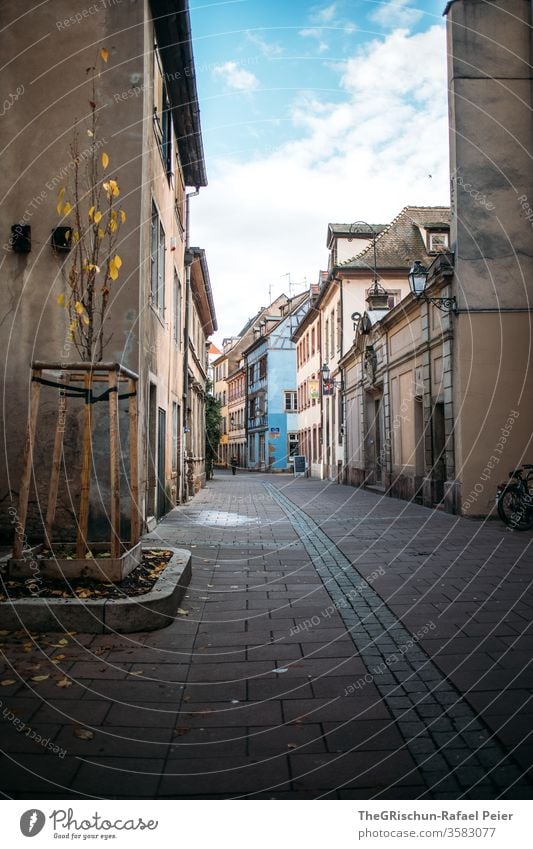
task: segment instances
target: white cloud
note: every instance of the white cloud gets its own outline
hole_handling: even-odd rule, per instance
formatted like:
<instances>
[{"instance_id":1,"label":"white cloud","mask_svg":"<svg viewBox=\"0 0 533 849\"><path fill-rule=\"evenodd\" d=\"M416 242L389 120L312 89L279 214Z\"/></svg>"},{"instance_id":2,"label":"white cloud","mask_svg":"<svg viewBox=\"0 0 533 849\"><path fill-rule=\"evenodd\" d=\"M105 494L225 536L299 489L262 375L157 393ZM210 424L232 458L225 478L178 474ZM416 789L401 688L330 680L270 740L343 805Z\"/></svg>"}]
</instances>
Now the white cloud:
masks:
<instances>
[{"instance_id":1,"label":"white cloud","mask_svg":"<svg viewBox=\"0 0 533 849\"><path fill-rule=\"evenodd\" d=\"M387 28L402 27L410 27L419 21L423 15L422 11L411 7L412 0L391 0L388 2L384 2L380 6L370 17L382 26Z\"/></svg>"},{"instance_id":2,"label":"white cloud","mask_svg":"<svg viewBox=\"0 0 533 849\"><path fill-rule=\"evenodd\" d=\"M407 204L436 205L449 203L446 56L444 28L439 25L415 36L401 29L371 43L347 61L337 64L343 101L330 102L312 91L301 95L291 114L297 137L261 159L245 162L231 160L207 162L210 184L193 204L192 217L194 242L206 247L221 335L231 335L262 305L267 305L269 284L275 297L287 286L281 275L290 270L293 283L302 288L304 278L313 283L327 263L326 236L327 222L362 220L387 223ZM424 62L413 63L412 56L424 56Z\"/></svg>"},{"instance_id":3,"label":"white cloud","mask_svg":"<svg viewBox=\"0 0 533 849\"><path fill-rule=\"evenodd\" d=\"M330 23L335 18L337 6L336 2L317 11L316 15L316 19L321 22L326 23Z\"/></svg>"},{"instance_id":4,"label":"white cloud","mask_svg":"<svg viewBox=\"0 0 533 849\"><path fill-rule=\"evenodd\" d=\"M247 40L259 49L260 52L266 57L275 57L283 54L283 48L278 43L270 42L266 40L256 33L251 31L247 31L246 36Z\"/></svg>"},{"instance_id":5,"label":"white cloud","mask_svg":"<svg viewBox=\"0 0 533 849\"><path fill-rule=\"evenodd\" d=\"M215 67L213 73L222 78L225 84L229 87L239 91L251 91L255 89L259 86L259 81L255 75L241 67L234 61L229 61L221 65Z\"/></svg>"}]
</instances>

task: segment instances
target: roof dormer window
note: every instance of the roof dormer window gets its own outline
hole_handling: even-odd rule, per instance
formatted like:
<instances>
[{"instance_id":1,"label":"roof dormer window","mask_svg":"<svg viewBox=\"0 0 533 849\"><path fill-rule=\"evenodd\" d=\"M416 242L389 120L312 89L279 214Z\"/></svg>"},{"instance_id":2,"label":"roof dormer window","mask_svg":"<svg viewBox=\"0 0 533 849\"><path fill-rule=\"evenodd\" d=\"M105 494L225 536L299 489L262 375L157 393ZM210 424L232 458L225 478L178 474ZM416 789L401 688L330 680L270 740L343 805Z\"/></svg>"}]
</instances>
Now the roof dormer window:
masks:
<instances>
[{"instance_id":1,"label":"roof dormer window","mask_svg":"<svg viewBox=\"0 0 533 849\"><path fill-rule=\"evenodd\" d=\"M449 231L429 231L428 236L428 254L446 252L449 248Z\"/></svg>"}]
</instances>

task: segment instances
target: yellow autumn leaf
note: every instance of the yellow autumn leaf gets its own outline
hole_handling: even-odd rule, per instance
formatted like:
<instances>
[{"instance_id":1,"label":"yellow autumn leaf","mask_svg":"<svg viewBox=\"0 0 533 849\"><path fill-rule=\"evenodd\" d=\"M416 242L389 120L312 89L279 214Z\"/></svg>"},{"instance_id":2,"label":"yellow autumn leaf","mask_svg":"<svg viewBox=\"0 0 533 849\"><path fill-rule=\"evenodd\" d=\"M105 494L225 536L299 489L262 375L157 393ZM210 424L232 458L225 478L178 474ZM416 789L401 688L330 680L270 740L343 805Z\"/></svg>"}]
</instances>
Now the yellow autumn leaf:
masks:
<instances>
[{"instance_id":1,"label":"yellow autumn leaf","mask_svg":"<svg viewBox=\"0 0 533 849\"><path fill-rule=\"evenodd\" d=\"M108 59L109 54L108 50L104 47L100 49L100 55L102 59L106 64Z\"/></svg>"},{"instance_id":2,"label":"yellow autumn leaf","mask_svg":"<svg viewBox=\"0 0 533 849\"><path fill-rule=\"evenodd\" d=\"M126 220L126 214L124 210L120 210L120 214L122 223L124 223Z\"/></svg>"},{"instance_id":3,"label":"yellow autumn leaf","mask_svg":"<svg viewBox=\"0 0 533 849\"><path fill-rule=\"evenodd\" d=\"M105 170L108 166L109 162L109 158L106 152L103 152L101 158L102 164Z\"/></svg>"},{"instance_id":4,"label":"yellow autumn leaf","mask_svg":"<svg viewBox=\"0 0 533 849\"><path fill-rule=\"evenodd\" d=\"M115 220L111 220L109 223L109 229L110 233L114 233L117 229L117 224Z\"/></svg>"},{"instance_id":5,"label":"yellow autumn leaf","mask_svg":"<svg viewBox=\"0 0 533 849\"><path fill-rule=\"evenodd\" d=\"M64 294L62 293L57 297L57 301L58 305L62 306L64 304L65 298Z\"/></svg>"},{"instance_id":6,"label":"yellow autumn leaf","mask_svg":"<svg viewBox=\"0 0 533 849\"><path fill-rule=\"evenodd\" d=\"M30 681L36 682L40 682L46 680L50 677L47 673L46 675L38 675L31 677Z\"/></svg>"},{"instance_id":7,"label":"yellow autumn leaf","mask_svg":"<svg viewBox=\"0 0 533 849\"><path fill-rule=\"evenodd\" d=\"M117 269L120 269L122 265L122 260L119 255L115 255L113 258L113 262Z\"/></svg>"},{"instance_id":8,"label":"yellow autumn leaf","mask_svg":"<svg viewBox=\"0 0 533 849\"><path fill-rule=\"evenodd\" d=\"M103 183L103 188L107 193L109 197L115 197L119 195L120 191L116 180L110 180ZM116 218L116 212L115 215Z\"/></svg>"},{"instance_id":9,"label":"yellow autumn leaf","mask_svg":"<svg viewBox=\"0 0 533 849\"><path fill-rule=\"evenodd\" d=\"M88 217L90 221L93 217L95 209L95 206L91 206L91 207L88 212Z\"/></svg>"},{"instance_id":10,"label":"yellow autumn leaf","mask_svg":"<svg viewBox=\"0 0 533 849\"><path fill-rule=\"evenodd\" d=\"M58 215L61 214L62 202L63 197L65 193L65 187L61 188L58 194L57 205L56 209Z\"/></svg>"},{"instance_id":11,"label":"yellow autumn leaf","mask_svg":"<svg viewBox=\"0 0 533 849\"><path fill-rule=\"evenodd\" d=\"M113 281L117 280L119 275L118 270L115 265L113 261L109 261L109 276Z\"/></svg>"},{"instance_id":12,"label":"yellow autumn leaf","mask_svg":"<svg viewBox=\"0 0 533 849\"><path fill-rule=\"evenodd\" d=\"M78 301L75 304L75 309L76 313L80 315L84 313L84 308L82 304Z\"/></svg>"},{"instance_id":13,"label":"yellow autumn leaf","mask_svg":"<svg viewBox=\"0 0 533 849\"><path fill-rule=\"evenodd\" d=\"M64 204L63 211L64 216L65 216L69 215L72 210L72 205L68 202Z\"/></svg>"},{"instance_id":14,"label":"yellow autumn leaf","mask_svg":"<svg viewBox=\"0 0 533 849\"><path fill-rule=\"evenodd\" d=\"M6 679L2 681L1 680L0 685L3 687L10 686L17 683L17 681L13 679Z\"/></svg>"},{"instance_id":15,"label":"yellow autumn leaf","mask_svg":"<svg viewBox=\"0 0 533 849\"><path fill-rule=\"evenodd\" d=\"M57 682L56 686L62 688L67 688L71 686L74 683L65 676Z\"/></svg>"},{"instance_id":16,"label":"yellow autumn leaf","mask_svg":"<svg viewBox=\"0 0 533 849\"><path fill-rule=\"evenodd\" d=\"M87 129L87 135L92 138L94 135L94 133L89 129Z\"/></svg>"},{"instance_id":17,"label":"yellow autumn leaf","mask_svg":"<svg viewBox=\"0 0 533 849\"><path fill-rule=\"evenodd\" d=\"M87 326L91 323L90 322L88 315L85 313L84 315L83 313L82 320L83 324Z\"/></svg>"},{"instance_id":18,"label":"yellow autumn leaf","mask_svg":"<svg viewBox=\"0 0 533 849\"><path fill-rule=\"evenodd\" d=\"M102 213L99 211L97 211L94 215L94 223L97 224L101 221L102 217Z\"/></svg>"},{"instance_id":19,"label":"yellow autumn leaf","mask_svg":"<svg viewBox=\"0 0 533 849\"><path fill-rule=\"evenodd\" d=\"M78 242L80 238L79 233L78 231L74 231L73 234L73 239L76 244Z\"/></svg>"},{"instance_id":20,"label":"yellow autumn leaf","mask_svg":"<svg viewBox=\"0 0 533 849\"><path fill-rule=\"evenodd\" d=\"M98 231L98 236L101 240L102 239L105 237L105 231L100 227L99 226L97 233Z\"/></svg>"}]
</instances>

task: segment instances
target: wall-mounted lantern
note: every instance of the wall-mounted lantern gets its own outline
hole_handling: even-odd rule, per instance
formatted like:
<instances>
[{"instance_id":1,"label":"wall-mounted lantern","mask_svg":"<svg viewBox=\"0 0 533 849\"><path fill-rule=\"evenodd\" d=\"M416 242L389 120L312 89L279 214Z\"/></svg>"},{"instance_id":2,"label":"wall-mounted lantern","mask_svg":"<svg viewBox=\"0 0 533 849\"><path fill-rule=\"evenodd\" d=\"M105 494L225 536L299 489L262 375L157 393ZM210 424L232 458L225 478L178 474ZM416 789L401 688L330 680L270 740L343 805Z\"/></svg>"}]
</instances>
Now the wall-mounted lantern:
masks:
<instances>
[{"instance_id":1,"label":"wall-mounted lantern","mask_svg":"<svg viewBox=\"0 0 533 849\"><path fill-rule=\"evenodd\" d=\"M415 261L409 272L408 277L410 289L417 300L422 300L432 304L442 311L448 313L452 312L457 314L457 302L455 296L450 297L432 298L426 294L426 290L429 273L423 264L419 261Z\"/></svg>"}]
</instances>

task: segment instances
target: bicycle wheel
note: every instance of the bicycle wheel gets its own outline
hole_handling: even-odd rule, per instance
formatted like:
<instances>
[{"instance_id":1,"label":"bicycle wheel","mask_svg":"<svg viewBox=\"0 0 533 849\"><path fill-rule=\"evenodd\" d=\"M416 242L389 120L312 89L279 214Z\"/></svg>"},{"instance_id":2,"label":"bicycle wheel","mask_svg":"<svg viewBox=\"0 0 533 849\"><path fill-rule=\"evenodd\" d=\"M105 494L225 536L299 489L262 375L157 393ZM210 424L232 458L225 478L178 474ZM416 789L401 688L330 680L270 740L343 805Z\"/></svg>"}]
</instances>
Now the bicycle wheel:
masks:
<instances>
[{"instance_id":1,"label":"bicycle wheel","mask_svg":"<svg viewBox=\"0 0 533 849\"><path fill-rule=\"evenodd\" d=\"M521 488L515 484L510 484L503 490L498 499L497 507L498 513L503 522L513 529L520 530L526 530L533 527L533 508L526 503L526 496Z\"/></svg>"}]
</instances>

